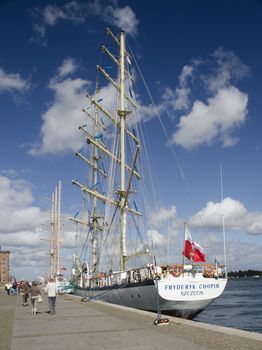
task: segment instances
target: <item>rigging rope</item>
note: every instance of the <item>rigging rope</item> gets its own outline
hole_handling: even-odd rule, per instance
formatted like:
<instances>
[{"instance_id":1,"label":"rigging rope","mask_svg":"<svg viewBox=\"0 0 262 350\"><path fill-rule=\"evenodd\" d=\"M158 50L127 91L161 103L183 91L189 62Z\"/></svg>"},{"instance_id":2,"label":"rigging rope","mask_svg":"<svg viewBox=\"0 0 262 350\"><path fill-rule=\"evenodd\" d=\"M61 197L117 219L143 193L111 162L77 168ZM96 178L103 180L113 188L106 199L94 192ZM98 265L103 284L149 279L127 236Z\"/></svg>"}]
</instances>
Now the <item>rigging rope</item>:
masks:
<instances>
[{"instance_id":1,"label":"rigging rope","mask_svg":"<svg viewBox=\"0 0 262 350\"><path fill-rule=\"evenodd\" d=\"M178 157L176 153L173 145L169 140L169 136L161 117L158 111L151 93L141 70L133 52L130 46L128 45L129 49L131 53L135 63L138 71L144 84L145 88L147 92L156 114L161 126L163 130L168 143L168 145L175 160L177 164L182 179L185 185L185 187L191 200L195 203L196 203L195 197L194 197L188 182L184 173ZM202 227L205 229L204 224L204 219L200 213L198 213Z\"/></svg>"}]
</instances>

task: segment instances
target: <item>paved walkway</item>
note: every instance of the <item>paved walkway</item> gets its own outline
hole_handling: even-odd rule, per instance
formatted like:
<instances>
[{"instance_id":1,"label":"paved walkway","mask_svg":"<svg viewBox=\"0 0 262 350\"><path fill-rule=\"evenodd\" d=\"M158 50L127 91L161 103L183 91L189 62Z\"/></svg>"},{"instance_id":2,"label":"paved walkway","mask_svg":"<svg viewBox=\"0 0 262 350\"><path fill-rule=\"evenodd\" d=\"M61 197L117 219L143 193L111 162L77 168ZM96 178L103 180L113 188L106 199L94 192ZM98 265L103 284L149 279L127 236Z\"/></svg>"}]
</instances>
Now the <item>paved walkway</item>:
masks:
<instances>
[{"instance_id":1,"label":"paved walkway","mask_svg":"<svg viewBox=\"0 0 262 350\"><path fill-rule=\"evenodd\" d=\"M16 296L8 296L5 291L4 288L0 288L0 350L9 350L11 342L13 325L14 323L14 318L16 303Z\"/></svg>"},{"instance_id":2,"label":"paved walkway","mask_svg":"<svg viewBox=\"0 0 262 350\"><path fill-rule=\"evenodd\" d=\"M54 316L47 314L48 306L46 297L43 304L38 304L38 313L35 317L30 314L31 307L22 307L21 302L21 297L17 296L17 300L11 345L11 350L53 349L74 350L90 349L95 350L105 349L124 350L132 349L139 350L159 349L186 350L230 349L245 350L262 350L262 334L234 330L222 327L212 326L175 318L170 318L169 325L158 326L152 325L156 315L150 313L121 307L113 307L109 304L94 302L82 302L74 296L58 296L57 301L57 312Z\"/></svg>"}]
</instances>

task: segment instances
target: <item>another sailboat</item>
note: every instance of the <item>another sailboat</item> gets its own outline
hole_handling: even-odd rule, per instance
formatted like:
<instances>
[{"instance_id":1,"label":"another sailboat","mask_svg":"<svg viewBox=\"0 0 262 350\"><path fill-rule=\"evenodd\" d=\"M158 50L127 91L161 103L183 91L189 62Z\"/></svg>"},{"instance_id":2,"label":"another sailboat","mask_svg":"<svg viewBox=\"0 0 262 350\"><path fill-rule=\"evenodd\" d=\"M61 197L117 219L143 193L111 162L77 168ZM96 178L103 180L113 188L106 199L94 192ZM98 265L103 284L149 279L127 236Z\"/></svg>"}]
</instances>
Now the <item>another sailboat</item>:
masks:
<instances>
[{"instance_id":1,"label":"another sailboat","mask_svg":"<svg viewBox=\"0 0 262 350\"><path fill-rule=\"evenodd\" d=\"M110 87L101 87L98 79L94 96L88 96L90 103L83 111L87 118L88 122L79 127L86 137L87 146L75 153L88 169L85 183L76 180L72 181L82 192L84 206L87 210L85 216L81 217L77 214L71 218L77 225L79 231L77 239L82 239L82 248L80 254L75 254L72 278L76 284L75 293L86 298L94 298L107 302L155 312L159 307L162 313L191 319L222 293L227 283L226 270L216 264L205 264L205 254L197 244L193 242L185 225L185 236L184 254L188 262L183 261L178 264L158 264L146 246L138 245L139 249L135 249L134 233L141 233L139 222L143 222L142 215L139 209L143 202L136 199L142 177L139 172L145 164L140 161L141 144L137 124L138 117L134 118L137 107L132 86L134 80L130 66L133 58L126 48L126 35L121 31L118 39L108 28L107 33L119 50L118 58L103 45L102 52L116 65L118 72L117 80L113 79L108 72L112 67L97 66L97 70L109 83ZM92 260L88 262L87 251L91 252ZM147 223L143 225L142 230L148 229ZM132 244L127 249L127 241Z\"/></svg>"}]
</instances>

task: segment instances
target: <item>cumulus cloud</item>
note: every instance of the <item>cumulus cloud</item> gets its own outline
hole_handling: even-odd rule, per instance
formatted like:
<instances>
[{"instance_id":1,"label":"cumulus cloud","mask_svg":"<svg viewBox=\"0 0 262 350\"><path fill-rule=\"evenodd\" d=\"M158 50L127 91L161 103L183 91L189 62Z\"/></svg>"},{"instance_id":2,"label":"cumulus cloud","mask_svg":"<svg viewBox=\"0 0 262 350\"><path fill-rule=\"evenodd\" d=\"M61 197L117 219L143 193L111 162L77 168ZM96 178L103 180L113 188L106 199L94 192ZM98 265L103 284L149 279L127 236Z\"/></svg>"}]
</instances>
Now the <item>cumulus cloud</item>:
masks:
<instances>
[{"instance_id":1,"label":"cumulus cloud","mask_svg":"<svg viewBox=\"0 0 262 350\"><path fill-rule=\"evenodd\" d=\"M174 89L167 87L162 95L162 99L166 102L167 110L175 115L179 111L183 110L184 112L180 117L175 131L172 136L171 141L179 145L188 150L193 149L202 145L209 145L219 141L225 147L233 146L239 141L235 134L239 127L246 123L248 100L248 95L240 90L235 86L238 81L250 75L250 68L244 65L234 52L218 48L212 55L206 59L191 60L191 63L184 66L179 77L178 87Z\"/></svg>"},{"instance_id":2,"label":"cumulus cloud","mask_svg":"<svg viewBox=\"0 0 262 350\"><path fill-rule=\"evenodd\" d=\"M176 218L177 212L176 207L174 206L172 206L167 208L163 207L159 208L158 210L150 213L149 222L152 226L160 226L163 224L167 224L165 223L169 220L173 220Z\"/></svg>"},{"instance_id":3,"label":"cumulus cloud","mask_svg":"<svg viewBox=\"0 0 262 350\"><path fill-rule=\"evenodd\" d=\"M34 156L39 156L45 154L60 154L67 151L75 150L81 146L84 140L80 138L80 134L78 130L78 127L83 120L83 116L81 113L81 108L87 104L86 91L91 82L78 78L74 78L67 76L76 71L76 66L72 59L66 59L58 69L58 75L54 76L49 83L49 87L54 93L54 100L46 112L42 115L43 123L41 129L41 141L39 144L35 144L30 148L29 153Z\"/></svg>"},{"instance_id":4,"label":"cumulus cloud","mask_svg":"<svg viewBox=\"0 0 262 350\"><path fill-rule=\"evenodd\" d=\"M107 0L103 1L100 0L88 1L89 2L73 0L68 2L64 5L48 5L44 8L35 8L34 15L37 20L33 25L34 35L32 41L46 45L46 27L53 27L58 24L58 22L62 20L76 24L82 24L87 22L88 18L92 17L96 17L109 24L117 27L122 30L124 30L132 36L137 35L137 27L139 22L130 6L126 6L122 8L118 6L117 1L111 1Z\"/></svg>"},{"instance_id":5,"label":"cumulus cloud","mask_svg":"<svg viewBox=\"0 0 262 350\"><path fill-rule=\"evenodd\" d=\"M28 80L23 79L19 73L9 73L5 72L1 67L0 69L0 93L7 92L11 93L14 92L24 93L29 87L30 85Z\"/></svg>"},{"instance_id":6,"label":"cumulus cloud","mask_svg":"<svg viewBox=\"0 0 262 350\"><path fill-rule=\"evenodd\" d=\"M40 134L40 142L36 142L29 148L29 154L33 156L54 155L58 154L61 155L70 152L75 151L84 145L84 134L79 132L78 127L85 124L85 129L93 136L91 118L87 117L85 113L81 113L82 108L86 109L89 114L94 115L94 109L86 95L92 85L90 81L71 77L72 73L76 72L77 66L73 59L66 59L58 69L56 75L50 80L49 87L54 93L54 99L47 110L42 116L43 121ZM142 105L139 101L139 96L134 96L133 100L137 104L138 108L127 122L128 128L141 121L146 122L159 115L164 111L167 103L163 102L158 105ZM100 100L99 104L108 112L113 116L117 113L117 105L116 104L117 92L112 83L99 88L99 97L94 97L95 100ZM109 125L109 119L102 114L101 118L105 127ZM103 131L104 138L110 136L110 130Z\"/></svg>"},{"instance_id":7,"label":"cumulus cloud","mask_svg":"<svg viewBox=\"0 0 262 350\"><path fill-rule=\"evenodd\" d=\"M10 260L11 273L19 279L19 275L17 269L22 268L23 262L26 266L27 271L29 266L41 265L41 261L39 261L39 256L43 254L43 250L41 247L40 239L45 237L46 233L44 233L41 225L47 222L46 213L42 212L39 207L33 205L34 199L31 187L28 183L21 179L11 179L0 174L0 190L1 194L0 199L0 238L2 249L8 249L11 251ZM23 267L24 273L26 269Z\"/></svg>"},{"instance_id":8,"label":"cumulus cloud","mask_svg":"<svg viewBox=\"0 0 262 350\"><path fill-rule=\"evenodd\" d=\"M216 49L212 56L215 64L211 64L211 62L208 62L211 71L210 74L202 74L201 78L205 84L208 92L215 93L219 90L228 86L232 84L232 82L236 82L250 75L250 68L244 65L241 61L237 55L232 51L226 51L221 47Z\"/></svg>"},{"instance_id":9,"label":"cumulus cloud","mask_svg":"<svg viewBox=\"0 0 262 350\"><path fill-rule=\"evenodd\" d=\"M59 7L58 5L49 5L45 8L44 9L42 13L45 24L49 26L53 26L57 23L59 19L62 19L71 21L75 23L84 23L85 21L85 9L84 5L74 0L69 2L63 6Z\"/></svg>"},{"instance_id":10,"label":"cumulus cloud","mask_svg":"<svg viewBox=\"0 0 262 350\"><path fill-rule=\"evenodd\" d=\"M165 237L160 233L156 230L148 230L147 232L147 236L149 241L154 248L157 247L162 247L166 245L167 241L166 237Z\"/></svg>"},{"instance_id":11,"label":"cumulus cloud","mask_svg":"<svg viewBox=\"0 0 262 350\"><path fill-rule=\"evenodd\" d=\"M29 154L33 156L54 155L61 155L69 152L73 152L83 146L84 142L84 133L78 130L80 125L84 125L85 130L93 136L92 123L92 119L85 114L81 112L83 107L89 114L94 115L95 110L86 96L87 92L91 86L91 81L71 77L76 72L77 66L72 58L67 58L57 70L57 74L50 80L49 87L54 92L54 98L48 109L42 116L43 121L40 134L40 142L33 144L29 150ZM100 100L100 105L113 116L116 114L116 99L117 91L111 84L100 87L99 96L94 97L95 100ZM109 119L101 114L105 128L109 124ZM105 137L110 137L110 131L103 131Z\"/></svg>"},{"instance_id":12,"label":"cumulus cloud","mask_svg":"<svg viewBox=\"0 0 262 350\"><path fill-rule=\"evenodd\" d=\"M202 227L204 226L213 229L221 229L222 223L222 218L224 214L225 224L228 230L242 230L252 235L262 235L262 212L248 212L243 203L242 203L229 197L220 202L216 203L212 202L208 202L205 208L202 209L196 214L189 219L190 225L193 227Z\"/></svg>"},{"instance_id":13,"label":"cumulus cloud","mask_svg":"<svg viewBox=\"0 0 262 350\"><path fill-rule=\"evenodd\" d=\"M64 77L73 73L78 69L78 67L75 62L74 59L70 58L66 58L68 59L65 59L60 67L59 66L58 73L59 77L64 78Z\"/></svg>"},{"instance_id":14,"label":"cumulus cloud","mask_svg":"<svg viewBox=\"0 0 262 350\"><path fill-rule=\"evenodd\" d=\"M1 194L0 201L0 233L4 234L9 233L17 232L34 229L36 225L40 225L43 221L44 217L39 208L32 205L33 200L33 196L32 191L30 187L25 181L21 180L12 180L4 176L0 176L0 190Z\"/></svg>"},{"instance_id":15,"label":"cumulus cloud","mask_svg":"<svg viewBox=\"0 0 262 350\"><path fill-rule=\"evenodd\" d=\"M135 13L133 11L129 6L125 6L124 8L121 8L109 6L105 8L104 15L104 19L109 23L125 31L131 35L131 36L135 36L137 33L137 27L139 23L139 21L136 17Z\"/></svg>"},{"instance_id":16,"label":"cumulus cloud","mask_svg":"<svg viewBox=\"0 0 262 350\"><path fill-rule=\"evenodd\" d=\"M49 252L51 229L51 214L45 212L38 207L34 205L34 197L31 185L22 179L11 179L6 176L0 175L0 236L1 248L5 250L10 250L10 263L11 275L13 275L18 279L25 278L31 280L35 279L37 275L42 275L49 269ZM63 234L62 245L67 246L72 249L74 248L74 236L73 232L66 232Z\"/></svg>"},{"instance_id":17,"label":"cumulus cloud","mask_svg":"<svg viewBox=\"0 0 262 350\"><path fill-rule=\"evenodd\" d=\"M232 86L223 89L220 89L214 97L208 99L206 104L199 100L194 102L191 112L187 115L181 116L177 129L178 129L173 135L172 142L179 145L189 150L203 144L210 144L216 140L220 140L224 147L231 146L237 142L237 138L233 136L234 130L246 122L247 110L248 96Z\"/></svg>"},{"instance_id":18,"label":"cumulus cloud","mask_svg":"<svg viewBox=\"0 0 262 350\"><path fill-rule=\"evenodd\" d=\"M190 81L193 79L194 70L194 66L192 65L185 65L183 68L181 73L179 77L179 82L178 86L174 91L169 87L166 88L164 93L162 97L164 100L169 101L169 105L173 111L177 111L189 108L190 104L190 96L191 90L189 86Z\"/></svg>"}]
</instances>

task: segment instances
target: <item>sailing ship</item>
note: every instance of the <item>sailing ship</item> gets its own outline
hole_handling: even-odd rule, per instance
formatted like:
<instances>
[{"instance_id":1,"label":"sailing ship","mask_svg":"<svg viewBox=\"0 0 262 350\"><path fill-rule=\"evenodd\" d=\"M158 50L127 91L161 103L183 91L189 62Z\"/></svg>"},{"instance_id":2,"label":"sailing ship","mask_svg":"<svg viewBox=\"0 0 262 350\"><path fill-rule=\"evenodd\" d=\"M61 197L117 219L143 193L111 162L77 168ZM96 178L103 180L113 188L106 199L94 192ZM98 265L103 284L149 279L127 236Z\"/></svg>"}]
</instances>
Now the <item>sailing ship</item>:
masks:
<instances>
[{"instance_id":1,"label":"sailing ship","mask_svg":"<svg viewBox=\"0 0 262 350\"><path fill-rule=\"evenodd\" d=\"M146 164L141 159L142 142L139 136L139 108L133 88L135 80L131 64L136 59L126 44L126 33L122 30L117 38L109 28L106 35L116 46L117 54L111 52L106 46L102 46L102 54L116 66L117 74L115 80L109 73L113 66L97 66L98 77L96 81L95 92L92 96L87 95L88 106L82 109L87 121L79 127L86 140L86 146L75 153L84 169L85 183L77 179L71 182L81 190L83 207L87 210L70 218L77 226L76 241L82 241L81 251L75 254L72 272L72 279L75 285L75 294L83 297L150 311L160 311L164 314L191 319L206 308L214 300L222 294L227 282L226 269L221 267L216 260L214 264L205 264L205 255L200 246L193 242L186 226L185 227L184 260L178 264L168 263L158 263L148 247L135 240L134 235L140 235L148 229L148 223L144 222L142 212L138 209L143 206L143 201L138 202L138 193L145 190L140 184L145 180L140 173ZM144 204L145 210L149 210L152 203ZM107 85L101 85L101 77L107 81ZM91 259L87 260L90 252Z\"/></svg>"}]
</instances>

